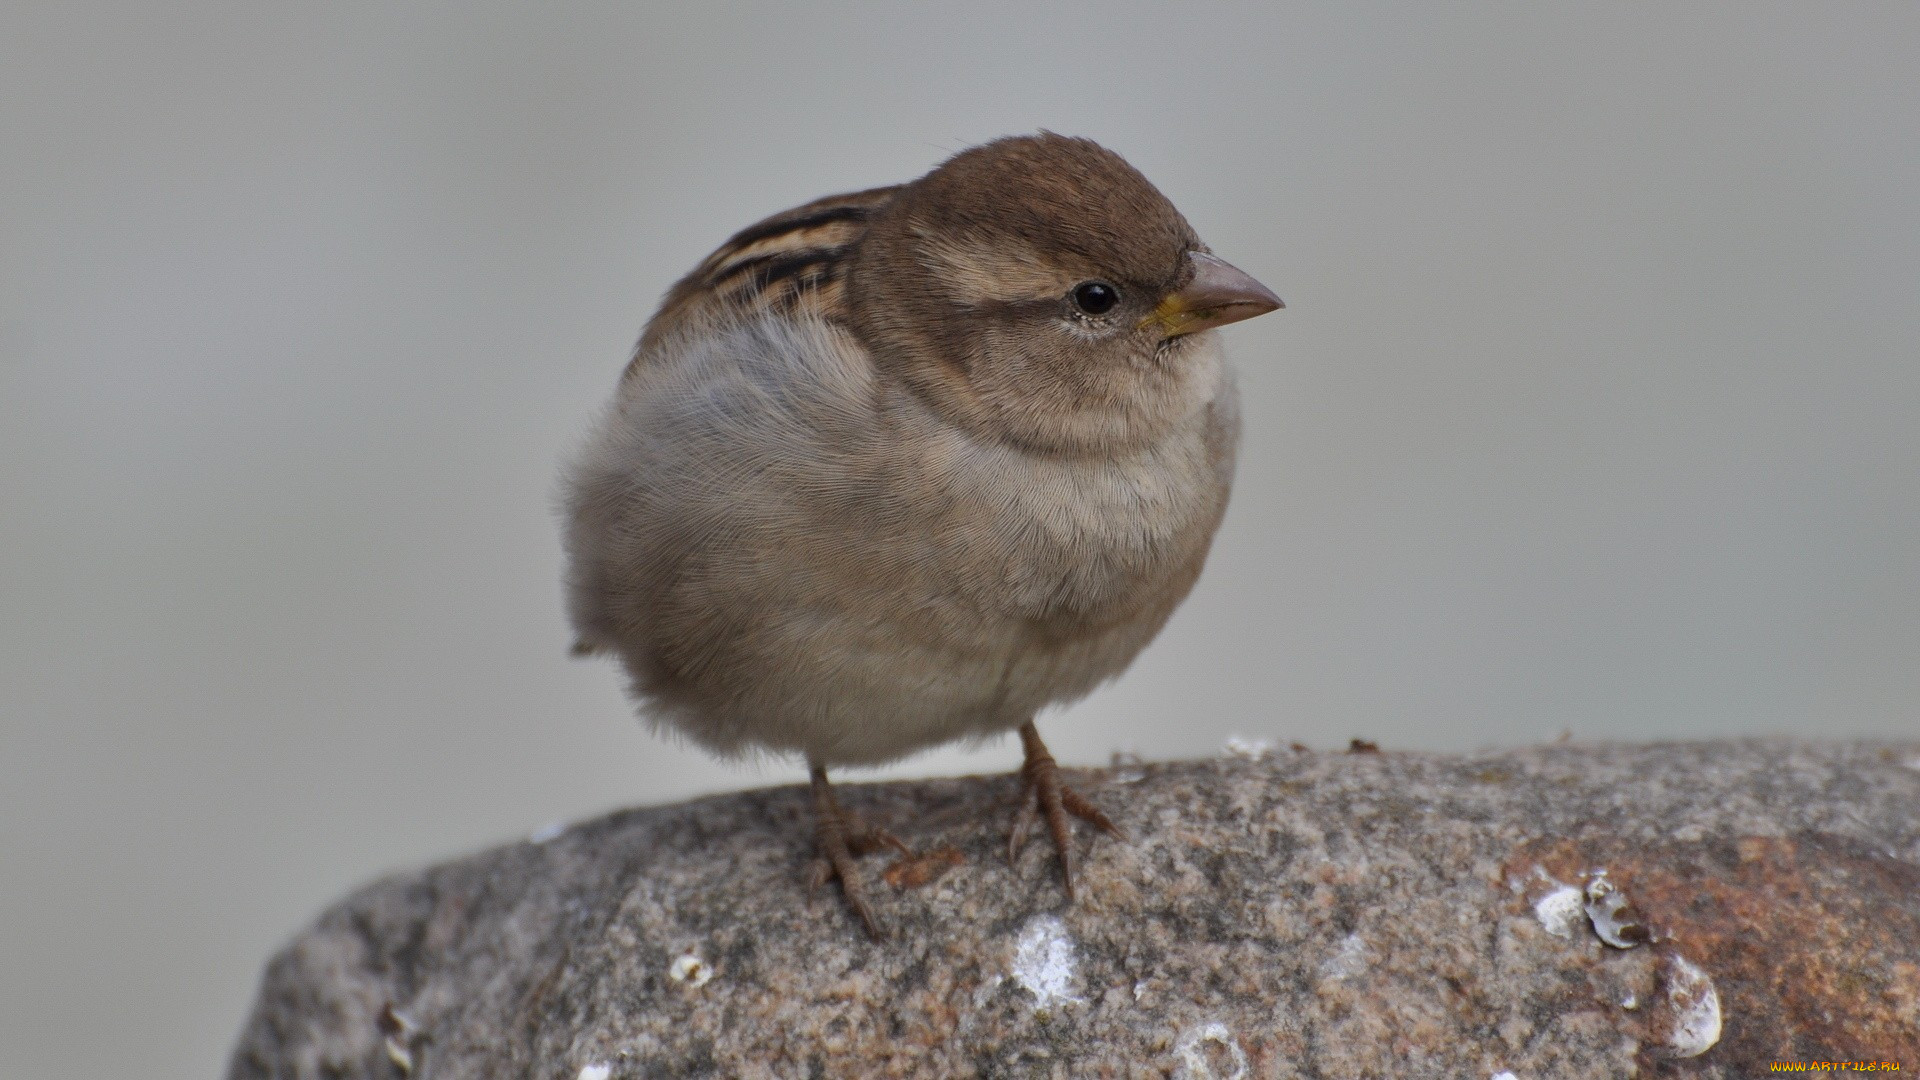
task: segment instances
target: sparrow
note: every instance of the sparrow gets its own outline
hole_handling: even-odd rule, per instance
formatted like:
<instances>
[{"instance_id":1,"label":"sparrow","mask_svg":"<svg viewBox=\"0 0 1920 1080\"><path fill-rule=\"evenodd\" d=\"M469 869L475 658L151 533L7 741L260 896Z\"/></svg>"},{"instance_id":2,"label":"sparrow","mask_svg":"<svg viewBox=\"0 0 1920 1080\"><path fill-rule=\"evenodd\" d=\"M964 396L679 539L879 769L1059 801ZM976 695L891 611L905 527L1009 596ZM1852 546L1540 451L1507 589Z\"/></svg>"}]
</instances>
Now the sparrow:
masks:
<instances>
[{"instance_id":1,"label":"sparrow","mask_svg":"<svg viewBox=\"0 0 1920 1080\"><path fill-rule=\"evenodd\" d=\"M580 654L609 654L623 665L642 716L716 754L799 754L809 765L820 882L834 878L861 924L882 937L856 857L904 843L844 811L826 777L829 767L882 764L951 741L1018 732L1024 751L1022 804L1008 836L1011 856L1040 817L1057 847L1068 902L1073 900L1071 817L1118 836L1114 821L1064 782L1033 721L1043 708L1077 699L1125 670L1195 584L1227 504L1241 421L1215 328L1283 307L1275 293L1213 254L1170 202L1123 158L1092 141L1045 132L970 147L910 183L817 199L740 230L671 288L641 336L610 403L565 474L563 508L569 611Z\"/></svg>"}]
</instances>

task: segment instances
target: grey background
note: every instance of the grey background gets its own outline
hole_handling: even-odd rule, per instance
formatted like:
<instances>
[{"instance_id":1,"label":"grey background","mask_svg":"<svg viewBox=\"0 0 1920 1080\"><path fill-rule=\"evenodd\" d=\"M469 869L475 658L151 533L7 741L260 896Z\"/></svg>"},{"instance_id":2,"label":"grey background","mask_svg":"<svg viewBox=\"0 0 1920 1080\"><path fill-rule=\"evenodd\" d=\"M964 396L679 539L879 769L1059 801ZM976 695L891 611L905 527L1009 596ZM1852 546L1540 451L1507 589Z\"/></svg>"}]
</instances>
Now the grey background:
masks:
<instances>
[{"instance_id":1,"label":"grey background","mask_svg":"<svg viewBox=\"0 0 1920 1080\"><path fill-rule=\"evenodd\" d=\"M1279 290L1290 309L1227 332L1246 388L1247 448L1232 512L1196 594L1128 677L1042 726L1064 760L1211 754L1230 733L1334 747L1359 734L1396 748L1741 734L1914 735L1920 669L1920 8L1910 3L1147 6L1116 1L1082 7L775 5L707 10L625 4L7 5L0 14L0 1050L13 1076L214 1074L267 954L331 898L371 876L621 805L801 778L792 764L730 768L645 733L607 664L569 662L559 597L553 478L664 286L738 226L814 195L906 179L969 143L1042 126L1104 140L1160 184L1219 252ZM1013 748L924 755L888 775L1011 768Z\"/></svg>"}]
</instances>

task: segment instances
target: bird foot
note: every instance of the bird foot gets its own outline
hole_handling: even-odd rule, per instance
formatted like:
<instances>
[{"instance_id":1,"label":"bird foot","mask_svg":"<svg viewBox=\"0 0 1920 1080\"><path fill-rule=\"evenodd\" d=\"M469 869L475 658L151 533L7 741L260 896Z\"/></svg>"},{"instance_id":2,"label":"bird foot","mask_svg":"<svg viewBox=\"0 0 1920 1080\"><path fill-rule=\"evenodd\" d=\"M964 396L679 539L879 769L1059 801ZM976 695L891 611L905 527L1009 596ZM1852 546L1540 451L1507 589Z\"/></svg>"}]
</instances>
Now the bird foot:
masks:
<instances>
[{"instance_id":1,"label":"bird foot","mask_svg":"<svg viewBox=\"0 0 1920 1080\"><path fill-rule=\"evenodd\" d=\"M811 772L819 856L814 862L808 885L810 893L832 879L838 880L848 905L874 939L882 939L887 935L865 899L863 877L856 862L857 858L884 849L891 849L906 857L914 854L906 844L887 830L866 824L840 806L826 778L824 768L815 766Z\"/></svg>"},{"instance_id":2,"label":"bird foot","mask_svg":"<svg viewBox=\"0 0 1920 1080\"><path fill-rule=\"evenodd\" d=\"M1029 722L1019 729L1026 756L1020 772L1024 783L1022 799L1009 835L1009 861L1015 860L1036 818L1044 815L1060 859L1064 886L1069 903L1075 899L1070 815L1086 821L1102 832L1124 839L1125 833L1098 808L1060 780L1058 766L1041 741L1033 724Z\"/></svg>"}]
</instances>

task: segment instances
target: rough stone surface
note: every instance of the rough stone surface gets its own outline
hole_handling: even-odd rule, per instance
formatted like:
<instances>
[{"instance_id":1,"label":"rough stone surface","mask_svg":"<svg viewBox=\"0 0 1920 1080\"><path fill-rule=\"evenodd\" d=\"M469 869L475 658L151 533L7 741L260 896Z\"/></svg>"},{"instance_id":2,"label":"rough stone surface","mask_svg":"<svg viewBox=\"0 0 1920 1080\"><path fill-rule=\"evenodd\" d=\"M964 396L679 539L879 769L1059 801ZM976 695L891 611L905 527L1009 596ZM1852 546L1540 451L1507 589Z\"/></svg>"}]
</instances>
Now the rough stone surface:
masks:
<instances>
[{"instance_id":1,"label":"rough stone surface","mask_svg":"<svg viewBox=\"0 0 1920 1080\"><path fill-rule=\"evenodd\" d=\"M1081 835L1082 900L1066 910L1049 845L1033 841L1010 867L1003 840L1017 786L1008 776L841 787L842 802L914 844L920 858L869 857L875 905L893 937L877 944L860 933L831 887L806 895L811 832L806 790L782 787L626 812L368 887L343 901L272 961L232 1062L230 1077L532 1077L580 1080L694 1076L1516 1077L1755 1076L1777 1061L1880 1061L1920 1070L1920 744L1740 742L1631 746L1555 746L1463 757L1239 748L1217 760L1078 771L1074 779L1131 834L1125 841Z\"/></svg>"}]
</instances>

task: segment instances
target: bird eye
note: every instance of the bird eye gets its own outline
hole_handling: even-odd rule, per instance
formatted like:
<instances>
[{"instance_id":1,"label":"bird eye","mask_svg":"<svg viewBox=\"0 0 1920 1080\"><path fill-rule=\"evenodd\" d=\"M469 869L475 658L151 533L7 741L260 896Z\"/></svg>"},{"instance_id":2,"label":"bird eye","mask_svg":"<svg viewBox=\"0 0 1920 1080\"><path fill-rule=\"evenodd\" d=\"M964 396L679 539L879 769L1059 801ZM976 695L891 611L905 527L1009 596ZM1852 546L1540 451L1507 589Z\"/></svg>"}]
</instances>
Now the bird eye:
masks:
<instances>
[{"instance_id":1,"label":"bird eye","mask_svg":"<svg viewBox=\"0 0 1920 1080\"><path fill-rule=\"evenodd\" d=\"M1091 315L1102 315L1112 310L1119 301L1119 292L1117 288L1105 282L1099 281L1087 281L1076 286L1071 293L1072 300L1080 310Z\"/></svg>"}]
</instances>

